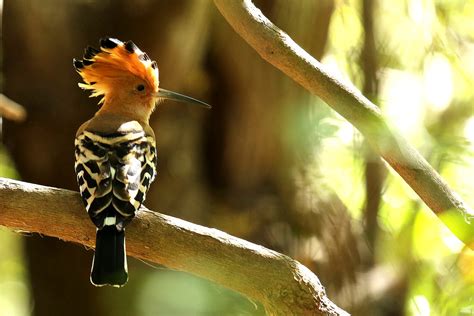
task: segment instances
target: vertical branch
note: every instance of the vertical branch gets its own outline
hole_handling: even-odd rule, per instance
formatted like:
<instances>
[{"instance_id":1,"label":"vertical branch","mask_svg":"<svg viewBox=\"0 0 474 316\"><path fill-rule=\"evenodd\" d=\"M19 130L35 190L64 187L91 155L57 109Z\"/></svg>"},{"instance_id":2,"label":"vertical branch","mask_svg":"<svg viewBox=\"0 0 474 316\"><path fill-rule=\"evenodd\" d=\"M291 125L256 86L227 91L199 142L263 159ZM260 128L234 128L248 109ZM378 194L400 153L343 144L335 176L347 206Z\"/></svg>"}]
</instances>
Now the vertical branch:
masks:
<instances>
[{"instance_id":1,"label":"vertical branch","mask_svg":"<svg viewBox=\"0 0 474 316\"><path fill-rule=\"evenodd\" d=\"M366 198L364 216L365 231L369 248L371 251L368 261L369 266L374 265L374 252L377 232L379 227L377 219L381 201L382 189L385 178L385 169L379 155L374 152L366 142L365 163L365 178ZM378 70L379 68L378 53L376 45L374 27L374 12L376 0L364 0L362 3L362 18L364 33L364 40L360 58L364 77L364 81L362 93L374 102L378 99L379 88Z\"/></svg>"}]
</instances>

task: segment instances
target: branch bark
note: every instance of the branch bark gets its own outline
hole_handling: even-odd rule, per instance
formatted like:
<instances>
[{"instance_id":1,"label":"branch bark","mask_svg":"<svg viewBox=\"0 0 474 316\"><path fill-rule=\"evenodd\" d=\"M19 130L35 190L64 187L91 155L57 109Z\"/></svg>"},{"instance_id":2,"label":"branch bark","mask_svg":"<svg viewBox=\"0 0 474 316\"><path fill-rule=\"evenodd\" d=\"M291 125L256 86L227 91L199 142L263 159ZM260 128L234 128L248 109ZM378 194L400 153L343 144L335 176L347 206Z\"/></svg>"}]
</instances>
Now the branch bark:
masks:
<instances>
[{"instance_id":1,"label":"branch bark","mask_svg":"<svg viewBox=\"0 0 474 316\"><path fill-rule=\"evenodd\" d=\"M303 265L284 255L263 247L229 235L215 229L208 228L154 212L143 207L127 229L127 249L128 255L164 265L170 268L191 273L210 280L241 293L254 300L261 302L269 315L349 315L337 306L326 295L325 290L315 275ZM0 178L0 225L23 231L34 232L91 247L95 244L95 228L90 222L78 193L71 191Z\"/></svg>"},{"instance_id":2,"label":"branch bark","mask_svg":"<svg viewBox=\"0 0 474 316\"><path fill-rule=\"evenodd\" d=\"M286 34L265 17L259 9L255 7L250 0L214 0L215 5L224 17L239 35L253 47L262 58L277 68L312 93L318 96L359 130L364 136L376 153L380 155L405 181L456 236L472 249L474 249L474 212L445 182L416 149L411 146L383 117L379 108L371 102L349 83L345 83L332 74L320 63L299 46Z\"/></svg>"}]
</instances>

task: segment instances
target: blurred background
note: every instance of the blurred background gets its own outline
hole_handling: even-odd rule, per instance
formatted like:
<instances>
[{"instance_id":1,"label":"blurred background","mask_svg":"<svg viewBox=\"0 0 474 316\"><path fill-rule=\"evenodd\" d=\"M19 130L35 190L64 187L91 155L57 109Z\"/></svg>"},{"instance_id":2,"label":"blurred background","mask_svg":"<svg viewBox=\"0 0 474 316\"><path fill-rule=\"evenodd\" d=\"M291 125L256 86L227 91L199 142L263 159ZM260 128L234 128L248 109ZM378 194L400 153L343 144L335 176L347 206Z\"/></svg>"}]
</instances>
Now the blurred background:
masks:
<instances>
[{"instance_id":1,"label":"blurred background","mask_svg":"<svg viewBox=\"0 0 474 316\"><path fill-rule=\"evenodd\" d=\"M99 37L108 36L133 41L159 64L161 86L193 96L214 105L210 111L170 102L159 104L151 123L157 135L159 171L146 203L151 209L220 230L292 256L315 272L326 288L331 299L354 315L474 315L474 254L449 232L403 181L372 153L359 133L330 108L261 59L228 25L210 1L93 0L4 0L2 7L1 89L5 95L26 107L28 115L24 122L3 121L2 142L0 149L0 176L75 190L73 138L79 125L95 113L98 101L77 87L80 78L72 66L72 57L80 58L86 45L98 46ZM474 206L474 1L450 0L259 0L254 3L274 22L317 59L362 90L408 138L470 206ZM93 252L84 247L33 234L19 234L0 226L0 316L111 315L265 315L262 306L237 293L203 279L129 258L130 281L124 289L94 288L88 281Z\"/></svg>"}]
</instances>

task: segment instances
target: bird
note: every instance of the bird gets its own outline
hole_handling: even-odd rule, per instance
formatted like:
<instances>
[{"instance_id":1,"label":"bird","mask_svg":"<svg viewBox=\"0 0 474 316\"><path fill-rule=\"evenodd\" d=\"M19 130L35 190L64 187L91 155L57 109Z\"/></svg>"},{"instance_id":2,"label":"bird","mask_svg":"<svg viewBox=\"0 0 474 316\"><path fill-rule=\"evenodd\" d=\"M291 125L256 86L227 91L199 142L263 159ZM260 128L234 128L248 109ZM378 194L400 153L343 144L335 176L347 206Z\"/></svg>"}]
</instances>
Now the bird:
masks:
<instances>
[{"instance_id":1,"label":"bird","mask_svg":"<svg viewBox=\"0 0 474 316\"><path fill-rule=\"evenodd\" d=\"M78 84L80 88L91 91L90 97L101 97L98 110L93 117L78 127L75 138L75 171L80 192L85 208L92 222L96 227L96 242L90 277L91 283L96 286L105 286L122 287L127 283L128 279L125 239L125 228L131 221L145 200L147 192L157 173L157 151L154 131L149 124L150 117L159 102L166 99L190 103L210 108L209 104L187 96L159 87L159 71L156 61L152 60L131 41L124 42L112 37L100 38L100 49L89 46L85 49L83 59L73 59L73 66L84 81Z\"/></svg>"}]
</instances>

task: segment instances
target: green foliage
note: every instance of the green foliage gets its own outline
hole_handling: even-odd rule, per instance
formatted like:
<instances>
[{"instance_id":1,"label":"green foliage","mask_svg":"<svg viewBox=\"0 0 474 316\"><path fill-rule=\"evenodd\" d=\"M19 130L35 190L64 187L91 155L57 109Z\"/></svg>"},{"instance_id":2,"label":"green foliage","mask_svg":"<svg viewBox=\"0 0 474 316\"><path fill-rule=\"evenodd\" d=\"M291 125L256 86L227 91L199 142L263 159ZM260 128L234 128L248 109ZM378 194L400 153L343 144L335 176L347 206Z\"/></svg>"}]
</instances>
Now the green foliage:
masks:
<instances>
[{"instance_id":1,"label":"green foliage","mask_svg":"<svg viewBox=\"0 0 474 316\"><path fill-rule=\"evenodd\" d=\"M470 205L474 205L474 149L473 106L474 50L473 39L474 3L470 1L397 1L379 0L375 16L377 48L379 52L380 107L408 139L418 147L447 181ZM395 174L391 173L386 180L382 207L378 217L382 232L378 246L379 264L388 264L407 273L409 285L406 309L408 315L472 315L474 308L474 282L472 276L474 265L472 251L466 248L419 199L409 187ZM337 190L344 202L354 210L363 210L365 198L358 193L363 184L362 157L359 142L351 142L338 137L326 139L321 153L322 169L329 173L331 186ZM359 1L346 1L339 4L331 25L331 45L323 61L350 77L356 84L362 81L360 70L354 71L354 64L359 64L354 50L361 45L363 31L360 20ZM344 121L339 121L339 131L344 130Z\"/></svg>"}]
</instances>

